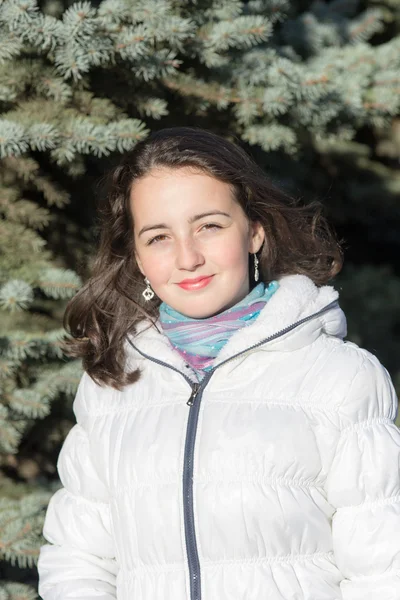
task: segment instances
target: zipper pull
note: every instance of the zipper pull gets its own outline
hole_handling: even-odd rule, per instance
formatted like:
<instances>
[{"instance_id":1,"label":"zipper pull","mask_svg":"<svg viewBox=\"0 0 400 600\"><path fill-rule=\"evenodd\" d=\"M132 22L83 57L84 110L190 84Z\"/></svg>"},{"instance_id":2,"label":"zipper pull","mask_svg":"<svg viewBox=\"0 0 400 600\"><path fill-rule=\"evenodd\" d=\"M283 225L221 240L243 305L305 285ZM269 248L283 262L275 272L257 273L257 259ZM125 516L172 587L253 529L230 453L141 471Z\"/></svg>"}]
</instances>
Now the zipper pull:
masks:
<instances>
[{"instance_id":1,"label":"zipper pull","mask_svg":"<svg viewBox=\"0 0 400 600\"><path fill-rule=\"evenodd\" d=\"M192 385L192 391L191 395L186 404L190 406L192 406L194 402L194 400L199 390L200 386L200 384L196 383Z\"/></svg>"}]
</instances>

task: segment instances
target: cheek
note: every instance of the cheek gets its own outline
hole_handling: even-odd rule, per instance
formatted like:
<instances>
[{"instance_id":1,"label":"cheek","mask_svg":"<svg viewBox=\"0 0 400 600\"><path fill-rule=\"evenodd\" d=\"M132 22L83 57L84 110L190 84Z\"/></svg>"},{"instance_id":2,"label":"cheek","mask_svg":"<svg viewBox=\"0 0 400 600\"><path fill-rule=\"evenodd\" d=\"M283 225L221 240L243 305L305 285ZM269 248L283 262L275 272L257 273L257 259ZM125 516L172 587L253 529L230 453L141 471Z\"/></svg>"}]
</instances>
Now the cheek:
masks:
<instances>
[{"instance_id":1,"label":"cheek","mask_svg":"<svg viewBox=\"0 0 400 600\"><path fill-rule=\"evenodd\" d=\"M148 278L154 285L161 284L168 281L173 268L174 262L173 257L166 252L159 251L141 257L142 267Z\"/></svg>"},{"instance_id":2,"label":"cheek","mask_svg":"<svg viewBox=\"0 0 400 600\"><path fill-rule=\"evenodd\" d=\"M226 268L234 268L238 269L242 266L245 271L247 269L248 259L248 254L247 247L244 241L235 239L237 240L224 240L222 244L215 244L211 250L213 258L215 263Z\"/></svg>"}]
</instances>

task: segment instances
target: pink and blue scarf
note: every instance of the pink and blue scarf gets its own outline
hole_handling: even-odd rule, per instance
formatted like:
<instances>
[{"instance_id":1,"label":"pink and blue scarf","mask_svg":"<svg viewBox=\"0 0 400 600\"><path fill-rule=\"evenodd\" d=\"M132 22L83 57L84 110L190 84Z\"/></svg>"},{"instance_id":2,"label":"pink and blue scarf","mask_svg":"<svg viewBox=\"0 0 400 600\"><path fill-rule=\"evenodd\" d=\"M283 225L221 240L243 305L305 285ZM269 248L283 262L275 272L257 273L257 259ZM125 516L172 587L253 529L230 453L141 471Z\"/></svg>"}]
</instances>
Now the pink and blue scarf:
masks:
<instances>
[{"instance_id":1,"label":"pink and blue scarf","mask_svg":"<svg viewBox=\"0 0 400 600\"><path fill-rule=\"evenodd\" d=\"M267 287L262 281L257 285L240 301L232 307L220 313L210 317L198 319L188 317L177 311L164 302L159 307L160 322L164 332L172 346L182 355L185 360L200 376L211 369L215 358L234 332L242 327L250 325L257 317L268 301L278 288L280 284L274 280Z\"/></svg>"}]
</instances>

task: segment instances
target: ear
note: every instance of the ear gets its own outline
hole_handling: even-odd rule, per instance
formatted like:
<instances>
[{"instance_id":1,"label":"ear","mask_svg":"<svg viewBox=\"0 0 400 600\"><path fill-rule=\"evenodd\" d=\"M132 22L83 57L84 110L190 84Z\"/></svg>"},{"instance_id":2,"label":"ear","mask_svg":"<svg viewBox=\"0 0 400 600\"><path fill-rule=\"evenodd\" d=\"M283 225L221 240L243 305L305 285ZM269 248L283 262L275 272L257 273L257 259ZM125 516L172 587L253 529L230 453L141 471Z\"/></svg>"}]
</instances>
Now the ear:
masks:
<instances>
[{"instance_id":1,"label":"ear","mask_svg":"<svg viewBox=\"0 0 400 600\"><path fill-rule=\"evenodd\" d=\"M265 239L265 232L263 227L261 223L257 221L258 222L250 222L249 239L249 252L254 253L258 252L262 245Z\"/></svg>"},{"instance_id":2,"label":"ear","mask_svg":"<svg viewBox=\"0 0 400 600\"><path fill-rule=\"evenodd\" d=\"M139 258L136 252L135 253L135 259L139 269L143 276L145 276L145 274L143 268L142 263Z\"/></svg>"}]
</instances>

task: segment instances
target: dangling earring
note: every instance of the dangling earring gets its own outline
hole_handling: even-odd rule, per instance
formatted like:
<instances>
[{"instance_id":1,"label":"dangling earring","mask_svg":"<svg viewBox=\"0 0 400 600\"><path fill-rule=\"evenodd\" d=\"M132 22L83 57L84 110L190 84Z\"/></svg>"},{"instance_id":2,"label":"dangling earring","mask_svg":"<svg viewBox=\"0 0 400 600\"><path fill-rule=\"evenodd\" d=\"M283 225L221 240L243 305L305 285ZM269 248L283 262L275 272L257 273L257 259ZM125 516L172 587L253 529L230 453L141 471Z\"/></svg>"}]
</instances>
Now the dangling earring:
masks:
<instances>
[{"instance_id":1,"label":"dangling earring","mask_svg":"<svg viewBox=\"0 0 400 600\"><path fill-rule=\"evenodd\" d=\"M143 297L144 297L146 302L152 299L154 296L155 295L153 290L151 289L149 280L148 280L146 276L144 280L147 286L145 290L142 293Z\"/></svg>"},{"instance_id":2,"label":"dangling earring","mask_svg":"<svg viewBox=\"0 0 400 600\"><path fill-rule=\"evenodd\" d=\"M254 278L256 282L259 280L259 272L258 267L259 261L257 257L256 253L254 253Z\"/></svg>"}]
</instances>

